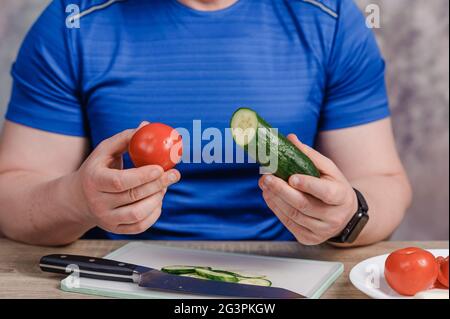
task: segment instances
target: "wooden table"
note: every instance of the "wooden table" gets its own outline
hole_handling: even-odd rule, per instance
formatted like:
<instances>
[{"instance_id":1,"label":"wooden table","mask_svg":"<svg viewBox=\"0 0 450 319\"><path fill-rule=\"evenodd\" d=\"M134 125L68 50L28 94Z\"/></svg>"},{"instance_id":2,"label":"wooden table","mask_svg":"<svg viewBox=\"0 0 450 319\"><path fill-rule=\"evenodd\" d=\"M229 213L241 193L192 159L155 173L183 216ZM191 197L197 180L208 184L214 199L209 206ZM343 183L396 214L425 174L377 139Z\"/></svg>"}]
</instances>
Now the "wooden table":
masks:
<instances>
[{"instance_id":1,"label":"wooden table","mask_svg":"<svg viewBox=\"0 0 450 319\"><path fill-rule=\"evenodd\" d=\"M60 276L41 272L38 266L38 262L41 256L53 253L77 254L95 256L103 256L127 243L126 241L111 241L81 240L69 246L54 248L30 246L10 241L6 239L0 239L0 298L97 298L92 296L64 292L59 290ZM367 247L347 249L337 249L327 245L312 247L308 247L292 242L214 242L158 241L154 243L172 246L256 254L270 256L301 258L343 262L345 267L344 273L329 289L322 298L367 298L351 284L348 278L349 272L354 265L367 258L378 255L387 253L399 248L410 246L416 246L431 249L448 248L448 242L383 242Z\"/></svg>"}]
</instances>

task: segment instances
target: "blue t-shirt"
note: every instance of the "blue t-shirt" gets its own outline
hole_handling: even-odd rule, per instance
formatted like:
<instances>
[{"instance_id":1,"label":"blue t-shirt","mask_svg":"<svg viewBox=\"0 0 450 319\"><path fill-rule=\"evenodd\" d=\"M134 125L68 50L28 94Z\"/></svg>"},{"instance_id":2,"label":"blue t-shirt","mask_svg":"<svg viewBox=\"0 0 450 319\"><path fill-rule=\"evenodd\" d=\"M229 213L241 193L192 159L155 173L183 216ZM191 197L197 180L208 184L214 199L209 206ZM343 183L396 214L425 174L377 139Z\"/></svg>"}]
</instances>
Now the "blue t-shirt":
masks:
<instances>
[{"instance_id":1,"label":"blue t-shirt","mask_svg":"<svg viewBox=\"0 0 450 319\"><path fill-rule=\"evenodd\" d=\"M229 8L211 12L196 11L174 0L54 0L40 17L26 37L12 71L14 82L12 95L6 117L10 121L50 132L89 138L93 146L124 129L136 127L141 121L162 122L174 127L184 127L192 134L193 120L201 120L204 147L213 138L215 130L205 131L208 127L220 129L224 142L216 163L196 162L204 149L198 148L190 155L191 163L181 163L178 167L182 175L182 181L170 188L164 201L162 215L155 225L143 234L132 236L113 235L97 228L85 235L91 238L112 238L244 240L293 240L292 236L265 204L258 187L259 169L255 163L225 163L225 153L230 154L225 132L233 112L239 105L253 108L283 133L296 133L305 144L313 145L318 132L360 125L387 117L389 113L384 77L384 63L371 30L366 27L363 15L351 0L239 0ZM68 4L78 4L81 11L80 28L68 28L66 8ZM125 167L132 166L126 154ZM196 138L192 135L189 144L197 143Z\"/></svg>"}]
</instances>

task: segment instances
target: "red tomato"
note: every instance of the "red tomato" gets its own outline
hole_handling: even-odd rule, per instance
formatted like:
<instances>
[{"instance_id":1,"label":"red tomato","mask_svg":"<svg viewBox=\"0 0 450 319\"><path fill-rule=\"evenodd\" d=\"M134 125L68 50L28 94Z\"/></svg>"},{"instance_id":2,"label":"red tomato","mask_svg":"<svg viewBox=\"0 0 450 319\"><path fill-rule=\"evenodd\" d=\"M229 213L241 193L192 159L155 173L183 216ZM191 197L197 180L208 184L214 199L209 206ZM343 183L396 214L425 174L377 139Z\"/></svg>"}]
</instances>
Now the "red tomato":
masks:
<instances>
[{"instance_id":1,"label":"red tomato","mask_svg":"<svg viewBox=\"0 0 450 319\"><path fill-rule=\"evenodd\" d=\"M437 279L439 284L440 284L446 287L444 288L449 288L449 257L445 258L441 257L437 257L436 260L439 266L439 272L438 277Z\"/></svg>"},{"instance_id":2,"label":"red tomato","mask_svg":"<svg viewBox=\"0 0 450 319\"><path fill-rule=\"evenodd\" d=\"M401 295L412 296L421 291L431 288L434 284L437 278L439 268L434 256L429 252L419 248L410 247L395 251L389 255L385 263L385 277L390 287Z\"/></svg>"},{"instance_id":3,"label":"red tomato","mask_svg":"<svg viewBox=\"0 0 450 319\"><path fill-rule=\"evenodd\" d=\"M432 287L429 289L447 289L449 288L443 285L437 280L436 281Z\"/></svg>"},{"instance_id":4,"label":"red tomato","mask_svg":"<svg viewBox=\"0 0 450 319\"><path fill-rule=\"evenodd\" d=\"M144 126L135 133L132 138L129 145L129 152L131 159L136 167L140 167L146 165L159 165L166 171L172 168L181 160L182 152L182 142L181 135L173 128L161 123L152 123Z\"/></svg>"}]
</instances>

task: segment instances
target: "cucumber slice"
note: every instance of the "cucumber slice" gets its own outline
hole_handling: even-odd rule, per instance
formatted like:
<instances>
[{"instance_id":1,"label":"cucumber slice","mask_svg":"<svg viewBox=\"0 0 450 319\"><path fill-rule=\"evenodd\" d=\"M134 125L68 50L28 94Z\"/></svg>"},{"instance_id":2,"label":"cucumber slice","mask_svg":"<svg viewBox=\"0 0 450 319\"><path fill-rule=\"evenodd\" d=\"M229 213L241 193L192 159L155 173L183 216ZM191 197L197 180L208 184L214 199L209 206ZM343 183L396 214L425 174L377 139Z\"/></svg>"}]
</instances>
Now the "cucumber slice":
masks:
<instances>
[{"instance_id":1,"label":"cucumber slice","mask_svg":"<svg viewBox=\"0 0 450 319\"><path fill-rule=\"evenodd\" d=\"M182 265L175 265L171 266L166 266L162 268L161 267L161 271L172 274L187 274L194 273L197 271L195 270L201 268L208 269L212 269L209 267L192 266Z\"/></svg>"},{"instance_id":2,"label":"cucumber slice","mask_svg":"<svg viewBox=\"0 0 450 319\"><path fill-rule=\"evenodd\" d=\"M239 281L240 284L254 285L261 286L270 287L272 284L269 280L260 278L248 278L240 280Z\"/></svg>"},{"instance_id":3,"label":"cucumber slice","mask_svg":"<svg viewBox=\"0 0 450 319\"><path fill-rule=\"evenodd\" d=\"M264 278L267 276L263 275L259 275L247 274L246 273L230 271L217 269L213 269L213 271L227 274L232 275L239 278L239 279L254 278Z\"/></svg>"},{"instance_id":4,"label":"cucumber slice","mask_svg":"<svg viewBox=\"0 0 450 319\"><path fill-rule=\"evenodd\" d=\"M248 108L239 108L232 116L230 125L233 138L237 144L245 149L249 155L255 159L261 166L271 168L271 172L275 175L286 181L294 174L303 174L320 177L320 173L311 160L283 135L275 130L253 110ZM275 162L275 167L269 167Z\"/></svg>"},{"instance_id":5,"label":"cucumber slice","mask_svg":"<svg viewBox=\"0 0 450 319\"><path fill-rule=\"evenodd\" d=\"M199 274L194 273L191 273L187 274L181 274L180 276L193 278L198 279L208 280L207 278L197 275Z\"/></svg>"},{"instance_id":6,"label":"cucumber slice","mask_svg":"<svg viewBox=\"0 0 450 319\"><path fill-rule=\"evenodd\" d=\"M238 278L232 275L214 271L208 269L200 268L196 268L195 270L198 275L208 279L220 281L229 282L239 282Z\"/></svg>"},{"instance_id":7,"label":"cucumber slice","mask_svg":"<svg viewBox=\"0 0 450 319\"><path fill-rule=\"evenodd\" d=\"M231 130L235 141L239 146L244 147L248 145L253 141L256 136L257 131L258 127L258 119L256 113L250 109L244 108L239 108L233 115L231 121Z\"/></svg>"}]
</instances>

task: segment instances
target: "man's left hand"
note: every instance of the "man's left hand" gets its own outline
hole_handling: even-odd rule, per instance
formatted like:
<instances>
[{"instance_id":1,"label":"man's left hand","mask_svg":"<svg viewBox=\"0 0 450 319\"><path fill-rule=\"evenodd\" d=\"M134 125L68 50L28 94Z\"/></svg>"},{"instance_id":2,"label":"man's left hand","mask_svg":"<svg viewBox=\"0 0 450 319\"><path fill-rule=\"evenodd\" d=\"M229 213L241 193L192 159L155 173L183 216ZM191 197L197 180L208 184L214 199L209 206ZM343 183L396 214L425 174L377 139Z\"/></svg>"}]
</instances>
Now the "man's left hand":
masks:
<instances>
[{"instance_id":1,"label":"man's left hand","mask_svg":"<svg viewBox=\"0 0 450 319\"><path fill-rule=\"evenodd\" d=\"M306 145L301 143L295 135L291 134L287 138L311 159L321 173L321 178L298 174L291 176L288 183L273 175L265 175L259 179L259 185L263 192L263 197L269 207L300 243L307 245L315 245L324 242L340 233L346 226L357 210L357 197L352 187L343 174L333 162L333 161Z\"/></svg>"}]
</instances>

